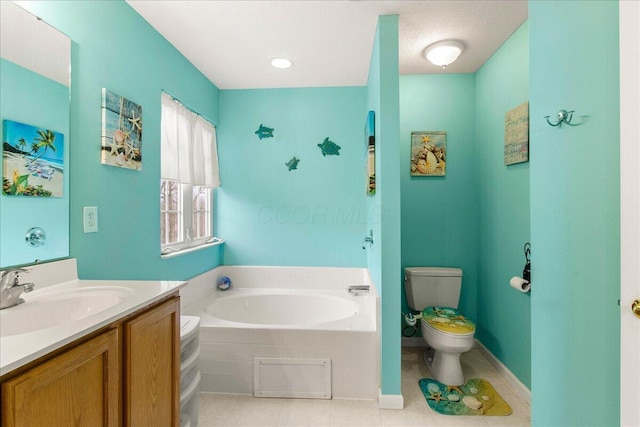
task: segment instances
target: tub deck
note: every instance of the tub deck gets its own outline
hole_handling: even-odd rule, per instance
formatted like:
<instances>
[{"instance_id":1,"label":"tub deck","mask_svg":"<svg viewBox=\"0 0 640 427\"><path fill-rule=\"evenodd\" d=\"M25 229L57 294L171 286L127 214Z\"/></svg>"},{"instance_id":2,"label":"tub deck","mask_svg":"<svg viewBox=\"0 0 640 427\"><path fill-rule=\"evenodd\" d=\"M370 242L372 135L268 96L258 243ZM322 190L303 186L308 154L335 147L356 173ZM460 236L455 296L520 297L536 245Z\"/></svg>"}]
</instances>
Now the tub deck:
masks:
<instances>
[{"instance_id":1,"label":"tub deck","mask_svg":"<svg viewBox=\"0 0 640 427\"><path fill-rule=\"evenodd\" d=\"M331 290L327 289L311 290L269 289L253 288L233 288L227 291L214 291L182 312L186 315L198 315L201 319L201 327L225 327L259 329L281 329L343 331L376 331L376 297L372 295L363 295L355 296L351 295L345 290ZM337 298L343 298L358 304L360 310L352 316L337 320L322 322L317 322L309 318L302 318L302 313L292 313L291 322L276 324L262 323L260 318L244 316L234 320L227 320L216 317L208 311L208 307L215 302L220 302L230 298L254 297L263 295L293 295L313 297L318 296L327 296ZM280 306L281 311L295 311L285 306ZM296 316L300 318L300 322L295 321Z\"/></svg>"},{"instance_id":2,"label":"tub deck","mask_svg":"<svg viewBox=\"0 0 640 427\"><path fill-rule=\"evenodd\" d=\"M201 317L200 340L201 351L200 370L202 376L201 391L207 392L253 394L254 386L254 358L331 359L332 397L376 400L378 394L380 354L376 315L378 310L375 289L368 295L353 296L347 293L346 284L334 282L328 289L315 288L311 289L240 287L234 282L234 287L228 291L215 291L209 286L207 292L186 298L192 302L181 311L186 315L195 315ZM329 322L273 325L256 323L252 320L232 321L217 318L206 310L216 299L266 294L274 295L282 294L307 295L321 294L346 298L359 304L361 309L353 316ZM229 267L225 267L225 274L232 278L233 271L229 272ZM198 286L202 278L196 278L194 285Z\"/></svg>"}]
</instances>

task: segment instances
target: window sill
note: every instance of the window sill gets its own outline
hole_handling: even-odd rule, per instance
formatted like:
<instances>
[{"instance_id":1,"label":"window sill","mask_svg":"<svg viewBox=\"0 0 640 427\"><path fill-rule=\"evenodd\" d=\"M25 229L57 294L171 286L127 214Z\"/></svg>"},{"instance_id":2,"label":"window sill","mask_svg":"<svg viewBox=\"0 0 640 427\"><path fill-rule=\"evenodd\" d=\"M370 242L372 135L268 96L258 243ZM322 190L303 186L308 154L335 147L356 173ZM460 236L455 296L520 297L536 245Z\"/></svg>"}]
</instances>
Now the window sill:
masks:
<instances>
[{"instance_id":1,"label":"window sill","mask_svg":"<svg viewBox=\"0 0 640 427\"><path fill-rule=\"evenodd\" d=\"M161 259L166 259L171 258L185 254L208 248L224 244L224 240L220 238L214 237L211 241L195 246L187 247L179 249L166 253L161 253Z\"/></svg>"}]
</instances>

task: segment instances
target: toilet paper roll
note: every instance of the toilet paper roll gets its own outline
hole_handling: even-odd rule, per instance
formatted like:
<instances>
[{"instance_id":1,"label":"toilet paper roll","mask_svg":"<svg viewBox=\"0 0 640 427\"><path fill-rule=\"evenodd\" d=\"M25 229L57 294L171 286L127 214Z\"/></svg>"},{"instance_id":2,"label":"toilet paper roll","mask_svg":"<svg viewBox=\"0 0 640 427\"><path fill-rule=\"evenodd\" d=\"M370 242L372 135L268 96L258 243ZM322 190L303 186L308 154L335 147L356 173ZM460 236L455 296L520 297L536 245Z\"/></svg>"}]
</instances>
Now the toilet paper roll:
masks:
<instances>
[{"instance_id":1,"label":"toilet paper roll","mask_svg":"<svg viewBox=\"0 0 640 427\"><path fill-rule=\"evenodd\" d=\"M521 292L525 293L529 292L530 288L530 282L527 281L520 277L516 276L515 276L511 278L510 282L510 286L515 289Z\"/></svg>"}]
</instances>

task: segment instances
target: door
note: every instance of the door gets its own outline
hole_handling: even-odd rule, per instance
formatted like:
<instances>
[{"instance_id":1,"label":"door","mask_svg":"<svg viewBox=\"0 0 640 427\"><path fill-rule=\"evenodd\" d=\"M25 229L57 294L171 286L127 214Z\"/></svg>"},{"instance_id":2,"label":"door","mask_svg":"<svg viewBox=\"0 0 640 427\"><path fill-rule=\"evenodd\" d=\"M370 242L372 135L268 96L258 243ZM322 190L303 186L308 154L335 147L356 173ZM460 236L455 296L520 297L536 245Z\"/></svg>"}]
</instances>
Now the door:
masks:
<instances>
[{"instance_id":1,"label":"door","mask_svg":"<svg viewBox=\"0 0 640 427\"><path fill-rule=\"evenodd\" d=\"M174 298L136 317L125 324L124 348L125 391L124 408L125 426L140 427L174 427L179 425L180 399L179 381L180 371L180 337L179 298Z\"/></svg>"},{"instance_id":2,"label":"door","mask_svg":"<svg viewBox=\"0 0 640 427\"><path fill-rule=\"evenodd\" d=\"M631 308L634 301L640 301L640 176L638 169L640 162L640 94L640 86L637 78L640 73L640 2L632 1L620 1L620 95L621 139L620 146L621 168L621 327L621 400L621 426L637 426L640 421L640 376L640 318L635 317Z\"/></svg>"},{"instance_id":3,"label":"door","mask_svg":"<svg viewBox=\"0 0 640 427\"><path fill-rule=\"evenodd\" d=\"M2 426L10 427L89 426L99 426L114 427L120 425L119 394L120 390L119 353L118 333L116 329L112 329L37 366L2 384Z\"/></svg>"}]
</instances>

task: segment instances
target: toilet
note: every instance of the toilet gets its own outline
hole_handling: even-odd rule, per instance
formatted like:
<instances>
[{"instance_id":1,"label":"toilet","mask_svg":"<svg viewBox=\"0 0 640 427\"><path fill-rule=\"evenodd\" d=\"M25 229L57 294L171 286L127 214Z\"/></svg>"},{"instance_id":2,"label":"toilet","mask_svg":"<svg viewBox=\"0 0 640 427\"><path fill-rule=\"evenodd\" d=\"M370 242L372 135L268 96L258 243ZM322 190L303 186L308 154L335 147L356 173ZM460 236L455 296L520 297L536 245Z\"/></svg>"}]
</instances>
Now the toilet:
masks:
<instances>
[{"instance_id":1,"label":"toilet","mask_svg":"<svg viewBox=\"0 0 640 427\"><path fill-rule=\"evenodd\" d=\"M423 267L406 267L405 272L405 287L409 308L422 312L421 325L422 337L433 350L425 352L425 359L434 378L445 385L456 386L464 384L464 379L460 362L460 355L472 349L474 345L475 324L469 320L457 310L461 288L462 270L457 268Z\"/></svg>"}]
</instances>

